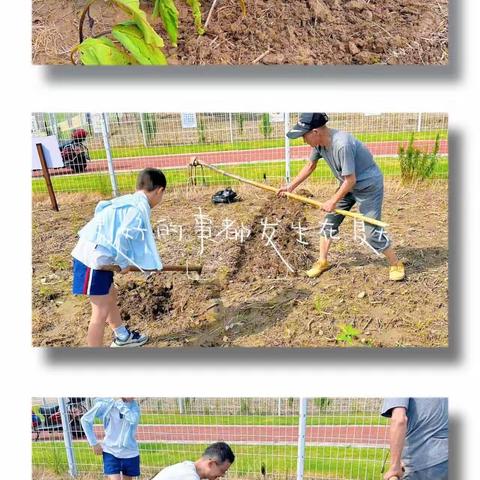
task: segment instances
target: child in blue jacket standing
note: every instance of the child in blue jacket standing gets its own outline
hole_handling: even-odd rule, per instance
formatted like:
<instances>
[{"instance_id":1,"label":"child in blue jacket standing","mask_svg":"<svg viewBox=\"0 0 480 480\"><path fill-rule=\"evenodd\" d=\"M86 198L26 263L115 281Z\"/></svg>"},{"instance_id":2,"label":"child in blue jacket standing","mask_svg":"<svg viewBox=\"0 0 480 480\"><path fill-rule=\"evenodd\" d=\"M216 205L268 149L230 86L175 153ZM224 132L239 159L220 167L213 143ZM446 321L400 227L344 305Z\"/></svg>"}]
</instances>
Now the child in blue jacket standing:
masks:
<instances>
[{"instance_id":1,"label":"child in blue jacket standing","mask_svg":"<svg viewBox=\"0 0 480 480\"><path fill-rule=\"evenodd\" d=\"M132 347L143 346L149 338L137 331L131 331L123 324L117 304L117 295L113 280L114 272L125 273L132 271L149 271L162 269L162 263L157 250L150 220L150 212L162 199L167 183L164 174L158 169L148 168L139 173L136 193L118 197L107 201L102 201L97 205L93 219L79 231L79 240L72 253L73 259L73 295L88 295L93 309L87 335L87 344L91 347L100 347L103 343L105 326L107 322L115 334L111 347Z\"/></svg>"},{"instance_id":2,"label":"child in blue jacket standing","mask_svg":"<svg viewBox=\"0 0 480 480\"><path fill-rule=\"evenodd\" d=\"M136 438L136 433L140 418L140 408L134 398L123 398L115 400L111 398L96 399L94 406L81 417L81 423L89 444L96 455L102 455L103 461L104 475L111 480L127 480L140 475L140 461L139 450ZM94 423L96 417L102 421L105 434L103 441L99 442L94 430Z\"/></svg>"}]
</instances>

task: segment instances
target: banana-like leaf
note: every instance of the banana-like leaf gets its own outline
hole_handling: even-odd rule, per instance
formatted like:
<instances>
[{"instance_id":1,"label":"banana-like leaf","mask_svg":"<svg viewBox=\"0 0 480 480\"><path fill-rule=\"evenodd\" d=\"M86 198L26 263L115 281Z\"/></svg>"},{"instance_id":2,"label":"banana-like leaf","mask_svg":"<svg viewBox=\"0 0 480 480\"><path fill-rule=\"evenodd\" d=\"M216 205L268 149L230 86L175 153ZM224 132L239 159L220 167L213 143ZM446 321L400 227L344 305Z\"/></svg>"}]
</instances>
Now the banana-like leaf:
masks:
<instances>
[{"instance_id":1,"label":"banana-like leaf","mask_svg":"<svg viewBox=\"0 0 480 480\"><path fill-rule=\"evenodd\" d=\"M134 9L140 9L140 0L123 0L123 4L124 3Z\"/></svg>"},{"instance_id":2,"label":"banana-like leaf","mask_svg":"<svg viewBox=\"0 0 480 480\"><path fill-rule=\"evenodd\" d=\"M132 17L132 19L142 32L146 43L155 47L163 48L164 44L162 38L157 34L151 25L147 22L146 14L139 6L139 0L111 0L112 3Z\"/></svg>"},{"instance_id":3,"label":"banana-like leaf","mask_svg":"<svg viewBox=\"0 0 480 480\"><path fill-rule=\"evenodd\" d=\"M162 20L173 46L177 47L178 29L178 11L175 4L174 0L155 0L153 15L155 17L160 17Z\"/></svg>"},{"instance_id":4,"label":"banana-like leaf","mask_svg":"<svg viewBox=\"0 0 480 480\"><path fill-rule=\"evenodd\" d=\"M88 38L76 47L72 53L78 52L80 56L80 62L85 65L130 65L136 63L134 59L124 52L117 48L111 40L105 37L101 37L99 38Z\"/></svg>"},{"instance_id":5,"label":"banana-like leaf","mask_svg":"<svg viewBox=\"0 0 480 480\"><path fill-rule=\"evenodd\" d=\"M187 4L191 7L194 18L195 25L198 35L202 35L206 32L205 31L202 24L201 3L200 0L186 0Z\"/></svg>"},{"instance_id":6,"label":"banana-like leaf","mask_svg":"<svg viewBox=\"0 0 480 480\"><path fill-rule=\"evenodd\" d=\"M163 65L167 64L167 60L161 49L146 43L143 33L139 28L135 22L131 21L126 22L115 25L112 30L112 34L131 54L140 65Z\"/></svg>"}]
</instances>

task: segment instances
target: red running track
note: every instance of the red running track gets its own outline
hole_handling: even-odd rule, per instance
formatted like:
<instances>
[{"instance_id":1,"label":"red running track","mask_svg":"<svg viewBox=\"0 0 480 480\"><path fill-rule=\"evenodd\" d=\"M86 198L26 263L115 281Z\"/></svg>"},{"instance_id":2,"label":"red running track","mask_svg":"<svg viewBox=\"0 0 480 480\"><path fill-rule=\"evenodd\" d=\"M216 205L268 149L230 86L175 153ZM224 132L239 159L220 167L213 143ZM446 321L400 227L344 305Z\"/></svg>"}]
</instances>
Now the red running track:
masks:
<instances>
[{"instance_id":1,"label":"red running track","mask_svg":"<svg viewBox=\"0 0 480 480\"><path fill-rule=\"evenodd\" d=\"M168 155L125 157L114 159L114 166L117 171L139 170L146 167L163 168L185 167L193 156L206 163L219 164L229 164L262 162L283 161L285 152L284 148L270 148L266 149L246 150ZM382 156L397 155L399 146L406 146L408 142L404 141L389 141L385 142L374 142L365 144L374 156ZM305 159L310 156L311 146L293 146L291 150L291 159ZM106 160L96 160L89 163L87 172L105 172L109 170ZM423 150L431 150L435 142L431 140L420 140L415 142L416 147ZM72 173L68 168L51 169L51 175L64 175ZM448 154L448 140L441 140L439 154ZM34 171L32 176L41 176L41 171Z\"/></svg>"},{"instance_id":2,"label":"red running track","mask_svg":"<svg viewBox=\"0 0 480 480\"><path fill-rule=\"evenodd\" d=\"M137 440L145 442L196 443L223 441L234 443L265 444L287 444L296 445L298 440L298 426L211 426L189 425L139 425L137 433ZM385 446L388 442L388 427L384 426L307 426L306 442L312 444L362 445L376 447ZM103 430L101 426L95 426L95 432L100 439L103 435ZM52 439L51 434L42 433L40 440Z\"/></svg>"}]
</instances>

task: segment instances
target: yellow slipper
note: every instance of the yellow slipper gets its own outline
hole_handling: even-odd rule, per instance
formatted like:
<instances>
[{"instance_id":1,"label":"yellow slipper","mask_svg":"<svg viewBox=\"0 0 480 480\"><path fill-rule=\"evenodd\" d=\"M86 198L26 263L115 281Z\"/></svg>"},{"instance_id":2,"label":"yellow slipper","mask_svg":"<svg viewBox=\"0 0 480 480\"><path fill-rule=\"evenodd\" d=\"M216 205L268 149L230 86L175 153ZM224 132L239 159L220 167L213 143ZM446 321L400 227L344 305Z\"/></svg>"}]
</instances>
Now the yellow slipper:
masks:
<instances>
[{"instance_id":1,"label":"yellow slipper","mask_svg":"<svg viewBox=\"0 0 480 480\"><path fill-rule=\"evenodd\" d=\"M389 278L392 281L400 281L404 279L405 277L405 267L403 263L399 262L397 265L391 266L390 265Z\"/></svg>"},{"instance_id":2,"label":"yellow slipper","mask_svg":"<svg viewBox=\"0 0 480 480\"><path fill-rule=\"evenodd\" d=\"M317 277L323 273L331 268L331 266L328 262L327 260L319 260L313 264L312 268L305 272L308 277L312 278Z\"/></svg>"}]
</instances>

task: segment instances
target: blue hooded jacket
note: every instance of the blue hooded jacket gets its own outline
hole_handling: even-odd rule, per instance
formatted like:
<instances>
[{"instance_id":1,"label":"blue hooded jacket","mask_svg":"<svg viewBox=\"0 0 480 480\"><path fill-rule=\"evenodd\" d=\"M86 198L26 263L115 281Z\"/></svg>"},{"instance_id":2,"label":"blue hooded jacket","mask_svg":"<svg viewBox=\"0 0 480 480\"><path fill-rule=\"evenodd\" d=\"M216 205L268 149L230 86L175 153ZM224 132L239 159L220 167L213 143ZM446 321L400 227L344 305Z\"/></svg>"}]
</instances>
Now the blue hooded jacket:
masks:
<instances>
[{"instance_id":1,"label":"blue hooded jacket","mask_svg":"<svg viewBox=\"0 0 480 480\"><path fill-rule=\"evenodd\" d=\"M123 269L131 264L144 270L161 270L163 266L157 250L150 220L151 207L146 196L142 191L98 203L93 219L79 231L80 238L85 239L108 250L115 263Z\"/></svg>"},{"instance_id":2,"label":"blue hooded jacket","mask_svg":"<svg viewBox=\"0 0 480 480\"><path fill-rule=\"evenodd\" d=\"M94 422L96 417L102 421L105 434L103 444L107 447L118 449L125 449L134 450L138 449L136 438L136 433L138 425L140 421L140 409L138 403L134 401L126 403L122 400L115 400L111 398L98 398L91 409L82 416L81 421L82 426L90 446L95 446L98 442L94 429ZM119 431L113 431L110 416L115 406L122 418L121 427Z\"/></svg>"}]
</instances>

